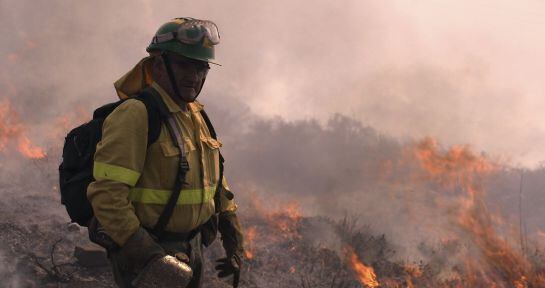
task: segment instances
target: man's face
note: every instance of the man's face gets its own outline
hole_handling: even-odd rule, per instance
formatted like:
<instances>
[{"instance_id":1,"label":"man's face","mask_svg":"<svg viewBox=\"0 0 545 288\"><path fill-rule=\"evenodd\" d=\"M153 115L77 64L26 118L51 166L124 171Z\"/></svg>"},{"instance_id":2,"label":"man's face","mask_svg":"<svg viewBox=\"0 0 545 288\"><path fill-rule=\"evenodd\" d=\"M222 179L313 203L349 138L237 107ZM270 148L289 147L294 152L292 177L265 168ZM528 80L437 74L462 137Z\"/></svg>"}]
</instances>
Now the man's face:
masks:
<instances>
[{"instance_id":1,"label":"man's face","mask_svg":"<svg viewBox=\"0 0 545 288\"><path fill-rule=\"evenodd\" d=\"M173 74L181 97L184 102L193 102L199 94L201 90L207 74L210 67L207 62L192 59L170 53L168 55Z\"/></svg>"}]
</instances>

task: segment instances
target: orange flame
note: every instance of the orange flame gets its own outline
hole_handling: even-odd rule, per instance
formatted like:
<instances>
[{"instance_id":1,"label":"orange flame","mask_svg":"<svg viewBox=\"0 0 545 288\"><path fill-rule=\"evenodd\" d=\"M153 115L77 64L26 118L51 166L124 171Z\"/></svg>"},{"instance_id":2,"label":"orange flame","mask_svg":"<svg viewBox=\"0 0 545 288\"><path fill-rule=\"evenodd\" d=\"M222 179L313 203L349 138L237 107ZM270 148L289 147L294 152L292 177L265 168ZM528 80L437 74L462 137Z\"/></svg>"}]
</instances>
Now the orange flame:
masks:
<instances>
[{"instance_id":1,"label":"orange flame","mask_svg":"<svg viewBox=\"0 0 545 288\"><path fill-rule=\"evenodd\" d=\"M429 179L436 181L448 188L454 188L459 185L470 186L476 185L475 177L493 172L498 168L498 165L491 163L483 156L477 156L472 152L468 146L454 146L446 152L442 153L436 140L431 138L427 138L416 145L415 154L421 166L428 175Z\"/></svg>"},{"instance_id":2,"label":"orange flame","mask_svg":"<svg viewBox=\"0 0 545 288\"><path fill-rule=\"evenodd\" d=\"M41 147L33 147L30 141L26 135L20 135L19 139L18 150L20 153L29 158L36 159L40 159L46 157L46 154Z\"/></svg>"},{"instance_id":3,"label":"orange flame","mask_svg":"<svg viewBox=\"0 0 545 288\"><path fill-rule=\"evenodd\" d=\"M17 114L12 110L8 101L4 100L0 102L0 151L4 150L10 142L12 140L17 139L17 150L26 157L35 159L43 158L47 155L42 148L33 145L28 137L25 133L26 128L24 124L20 122Z\"/></svg>"},{"instance_id":4,"label":"orange flame","mask_svg":"<svg viewBox=\"0 0 545 288\"><path fill-rule=\"evenodd\" d=\"M468 281L472 283L481 283L476 286L485 284L489 287L503 287L507 283L516 287L528 287L528 281L531 270L530 265L525 257L512 248L506 240L499 236L493 224L495 219L500 219L498 215L491 215L486 206L484 200L485 191L482 182L482 178L498 169L498 165L492 163L484 156L475 155L467 146L455 146L445 152L440 151L440 147L435 140L428 138L419 143L415 148L414 152L427 178L447 188L458 188L464 192L458 222L461 228L468 233L472 241L480 252L480 258L476 256L479 260L469 259L466 266L469 272Z\"/></svg>"},{"instance_id":5,"label":"orange flame","mask_svg":"<svg viewBox=\"0 0 545 288\"><path fill-rule=\"evenodd\" d=\"M255 225L250 227L245 230L245 239L246 245L244 253L245 253L245 257L248 259L253 259L254 257L254 252L253 254L254 248L254 243L257 233Z\"/></svg>"},{"instance_id":6,"label":"orange flame","mask_svg":"<svg viewBox=\"0 0 545 288\"><path fill-rule=\"evenodd\" d=\"M267 235L259 235L255 226L251 226L245 230L245 257L249 259L255 258L257 250L261 248L256 241L258 237L260 242L265 242L269 244L284 241L290 239L297 239L302 237L297 229L300 219L302 218L298 203L296 202L285 203L278 209L270 208L269 206L265 206L258 196L251 198L252 204L252 212L255 213L253 218L274 231L274 233L267 233Z\"/></svg>"},{"instance_id":7,"label":"orange flame","mask_svg":"<svg viewBox=\"0 0 545 288\"><path fill-rule=\"evenodd\" d=\"M293 274L296 272L296 268L293 266L292 265L289 269L290 273Z\"/></svg>"},{"instance_id":8,"label":"orange flame","mask_svg":"<svg viewBox=\"0 0 545 288\"><path fill-rule=\"evenodd\" d=\"M270 223L282 232L284 236L289 237L299 238L300 236L296 230L297 223L301 218L301 214L299 208L299 204L296 202L292 202L285 205L287 206L282 210L267 213L266 217Z\"/></svg>"},{"instance_id":9,"label":"orange flame","mask_svg":"<svg viewBox=\"0 0 545 288\"><path fill-rule=\"evenodd\" d=\"M408 288L415 288L415 286L413 283L413 279L415 278L419 278L423 275L423 271L422 270L419 266L407 265L404 268L404 269L407 274L405 278L406 283Z\"/></svg>"},{"instance_id":10,"label":"orange flame","mask_svg":"<svg viewBox=\"0 0 545 288\"><path fill-rule=\"evenodd\" d=\"M356 274L359 282L369 288L379 287L380 286L373 268L365 265L361 262L359 258L351 247L345 247L345 251L347 258L348 263L352 269Z\"/></svg>"},{"instance_id":11,"label":"orange flame","mask_svg":"<svg viewBox=\"0 0 545 288\"><path fill-rule=\"evenodd\" d=\"M23 126L19 123L13 123L12 119L17 118L15 114L10 108L9 104L7 100L0 101L0 151L4 150L10 138L14 137L21 133Z\"/></svg>"},{"instance_id":12,"label":"orange flame","mask_svg":"<svg viewBox=\"0 0 545 288\"><path fill-rule=\"evenodd\" d=\"M526 288L528 287L527 280L526 276L521 276L521 279L517 280L514 282L515 288Z\"/></svg>"}]
</instances>

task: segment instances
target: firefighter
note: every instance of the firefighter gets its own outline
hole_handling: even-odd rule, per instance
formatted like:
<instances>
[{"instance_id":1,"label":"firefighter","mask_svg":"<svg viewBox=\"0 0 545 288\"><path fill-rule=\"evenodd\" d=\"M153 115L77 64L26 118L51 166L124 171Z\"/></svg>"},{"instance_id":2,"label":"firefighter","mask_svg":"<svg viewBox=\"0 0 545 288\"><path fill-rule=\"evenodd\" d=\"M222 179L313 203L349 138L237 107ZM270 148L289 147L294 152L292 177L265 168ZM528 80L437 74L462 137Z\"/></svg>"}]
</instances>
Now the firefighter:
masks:
<instances>
[{"instance_id":1,"label":"firefighter","mask_svg":"<svg viewBox=\"0 0 545 288\"><path fill-rule=\"evenodd\" d=\"M147 49L150 55L142 60L130 71L113 84L120 99L126 99L145 89L153 89L159 96L175 120L189 167L178 200L162 234L158 237L152 231L167 202L172 188L176 180L181 148L177 147L163 122L158 139L152 144L147 143L148 120L146 106L136 99L127 99L104 120L102 140L98 143L94 159L93 175L96 180L88 186L87 195L95 215L89 227L90 239L109 238L116 249L107 249L116 284L120 287L201 287L203 268L202 247L210 244L219 229L226 257L218 260L217 267L219 277L234 275L233 286L238 286L243 251L241 227L236 214L237 207L225 177L220 177L220 159L219 148L223 145L215 137L202 115L203 105L195 100L201 91L214 56L214 48L220 41L217 25L210 21L187 18L176 18L166 23L159 28Z\"/></svg>"}]
</instances>

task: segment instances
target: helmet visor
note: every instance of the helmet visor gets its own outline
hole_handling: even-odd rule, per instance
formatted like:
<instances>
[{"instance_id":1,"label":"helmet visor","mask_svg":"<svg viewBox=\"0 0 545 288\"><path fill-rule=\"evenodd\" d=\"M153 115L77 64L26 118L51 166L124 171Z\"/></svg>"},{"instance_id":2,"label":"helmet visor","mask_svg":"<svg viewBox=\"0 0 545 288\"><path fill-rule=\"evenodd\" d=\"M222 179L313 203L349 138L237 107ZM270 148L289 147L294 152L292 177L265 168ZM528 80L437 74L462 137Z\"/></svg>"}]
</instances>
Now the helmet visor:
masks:
<instances>
[{"instance_id":1,"label":"helmet visor","mask_svg":"<svg viewBox=\"0 0 545 288\"><path fill-rule=\"evenodd\" d=\"M203 38L207 38L213 46L219 44L220 40L219 32L217 27L215 23L205 20L201 20L191 19L181 24L178 30L177 37L178 40L184 43L191 44L196 44L200 42Z\"/></svg>"},{"instance_id":2,"label":"helmet visor","mask_svg":"<svg viewBox=\"0 0 545 288\"><path fill-rule=\"evenodd\" d=\"M211 45L217 45L220 41L220 37L218 29L215 23L211 21L205 20L201 20L190 18L185 18L185 21L180 26L176 32L171 32L163 34L159 34L154 37L152 43L161 43L169 41L175 39L183 43L193 45L199 44L203 39L207 39Z\"/></svg>"}]
</instances>

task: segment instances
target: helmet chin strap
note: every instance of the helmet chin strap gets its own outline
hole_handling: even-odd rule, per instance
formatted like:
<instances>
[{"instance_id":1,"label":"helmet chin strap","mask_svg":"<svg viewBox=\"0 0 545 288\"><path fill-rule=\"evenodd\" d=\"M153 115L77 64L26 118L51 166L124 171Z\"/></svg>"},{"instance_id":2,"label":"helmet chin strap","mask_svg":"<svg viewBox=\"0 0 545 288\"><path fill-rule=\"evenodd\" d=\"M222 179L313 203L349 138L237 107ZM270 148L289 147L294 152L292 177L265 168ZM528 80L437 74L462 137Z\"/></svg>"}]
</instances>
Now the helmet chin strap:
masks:
<instances>
[{"instance_id":1,"label":"helmet chin strap","mask_svg":"<svg viewBox=\"0 0 545 288\"><path fill-rule=\"evenodd\" d=\"M205 76L202 81L201 86L200 84L199 90L196 96L195 95L195 100L198 96L198 94L199 96L201 92L205 82L206 78L206 76Z\"/></svg>"},{"instance_id":2,"label":"helmet chin strap","mask_svg":"<svg viewBox=\"0 0 545 288\"><path fill-rule=\"evenodd\" d=\"M161 53L161 56L165 65L165 66L169 79L171 85L176 97L181 100L183 100L179 91L177 84L176 85L174 74L172 70L171 64L166 53Z\"/></svg>"}]
</instances>

